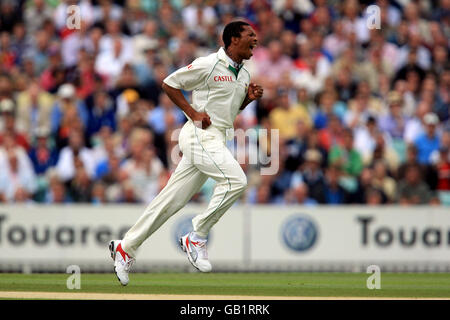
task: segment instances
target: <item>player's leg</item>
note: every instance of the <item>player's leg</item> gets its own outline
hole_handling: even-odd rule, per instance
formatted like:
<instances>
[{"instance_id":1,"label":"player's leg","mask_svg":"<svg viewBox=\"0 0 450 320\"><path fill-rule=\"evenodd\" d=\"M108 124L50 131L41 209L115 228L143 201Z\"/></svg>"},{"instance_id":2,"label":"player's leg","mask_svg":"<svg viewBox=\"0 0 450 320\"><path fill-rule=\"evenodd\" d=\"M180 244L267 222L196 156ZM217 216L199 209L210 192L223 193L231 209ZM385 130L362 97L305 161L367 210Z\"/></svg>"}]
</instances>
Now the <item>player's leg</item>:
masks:
<instances>
[{"instance_id":1,"label":"player's leg","mask_svg":"<svg viewBox=\"0 0 450 320\"><path fill-rule=\"evenodd\" d=\"M203 272L207 272L211 271L211 265L208 259L206 247L206 238L211 228L238 198L246 188L247 180L245 175L239 164L232 155L225 145L224 137L222 135L196 129L196 133L197 143L192 146L190 155L195 159L193 162L200 171L216 180L217 182L212 198L205 212L197 216L193 220L194 231L184 236L180 240L180 244L192 265Z\"/></svg>"},{"instance_id":2,"label":"player's leg","mask_svg":"<svg viewBox=\"0 0 450 320\"><path fill-rule=\"evenodd\" d=\"M125 235L122 241L122 248L129 254L134 257L139 246L153 233L169 218L183 207L201 187L205 183L207 176L190 163L187 157L183 156L175 171L171 176L167 184L159 194L155 197L135 224Z\"/></svg>"},{"instance_id":3,"label":"player's leg","mask_svg":"<svg viewBox=\"0 0 450 320\"><path fill-rule=\"evenodd\" d=\"M128 274L134 261L138 249L142 243L166 221L170 217L183 207L205 182L207 177L187 160L184 156L180 162L175 171L171 176L165 188L155 197L135 224L126 234L123 240L111 240L109 247L111 256L114 261L114 269L117 277L122 285L127 285L129 281Z\"/></svg>"},{"instance_id":4,"label":"player's leg","mask_svg":"<svg viewBox=\"0 0 450 320\"><path fill-rule=\"evenodd\" d=\"M245 190L247 185L247 178L241 167L231 153L226 147L221 150L213 150L208 152L214 160L212 165L197 165L197 168L205 174L213 178L217 183L213 195L207 208L204 212L194 217L193 222L194 232L201 237L207 237L209 231L212 227L221 217L235 202L242 194ZM222 161L216 161L216 159L222 159Z\"/></svg>"}]
</instances>

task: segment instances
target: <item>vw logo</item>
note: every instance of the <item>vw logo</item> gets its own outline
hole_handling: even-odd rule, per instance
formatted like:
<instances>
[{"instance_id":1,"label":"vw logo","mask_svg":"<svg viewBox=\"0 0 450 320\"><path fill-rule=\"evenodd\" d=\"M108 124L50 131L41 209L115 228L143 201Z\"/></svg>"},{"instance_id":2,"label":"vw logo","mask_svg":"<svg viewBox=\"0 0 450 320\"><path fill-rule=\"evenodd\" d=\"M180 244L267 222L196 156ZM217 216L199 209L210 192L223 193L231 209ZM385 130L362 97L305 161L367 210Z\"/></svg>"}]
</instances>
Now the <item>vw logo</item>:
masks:
<instances>
[{"instance_id":1,"label":"vw logo","mask_svg":"<svg viewBox=\"0 0 450 320\"><path fill-rule=\"evenodd\" d=\"M303 252L309 250L315 243L317 239L318 235L318 230L315 223L308 217L304 215L298 215L289 218L282 226L282 237L284 242L289 249L299 252Z\"/></svg>"}]
</instances>

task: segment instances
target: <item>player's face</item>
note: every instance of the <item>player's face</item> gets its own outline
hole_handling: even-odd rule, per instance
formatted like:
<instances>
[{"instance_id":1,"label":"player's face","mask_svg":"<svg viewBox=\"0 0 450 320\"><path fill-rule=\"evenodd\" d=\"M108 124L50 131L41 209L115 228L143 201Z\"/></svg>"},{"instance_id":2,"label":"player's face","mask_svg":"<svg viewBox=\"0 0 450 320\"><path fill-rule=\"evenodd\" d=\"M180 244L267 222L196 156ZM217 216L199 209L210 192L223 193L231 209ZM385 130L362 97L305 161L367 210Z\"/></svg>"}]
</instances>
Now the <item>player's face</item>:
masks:
<instances>
[{"instance_id":1,"label":"player's face","mask_svg":"<svg viewBox=\"0 0 450 320\"><path fill-rule=\"evenodd\" d=\"M257 38L256 33L252 27L248 26L244 26L244 29L241 33L240 41L239 41L237 46L238 46L240 56L244 59L249 59L253 55L252 51L257 45Z\"/></svg>"}]
</instances>

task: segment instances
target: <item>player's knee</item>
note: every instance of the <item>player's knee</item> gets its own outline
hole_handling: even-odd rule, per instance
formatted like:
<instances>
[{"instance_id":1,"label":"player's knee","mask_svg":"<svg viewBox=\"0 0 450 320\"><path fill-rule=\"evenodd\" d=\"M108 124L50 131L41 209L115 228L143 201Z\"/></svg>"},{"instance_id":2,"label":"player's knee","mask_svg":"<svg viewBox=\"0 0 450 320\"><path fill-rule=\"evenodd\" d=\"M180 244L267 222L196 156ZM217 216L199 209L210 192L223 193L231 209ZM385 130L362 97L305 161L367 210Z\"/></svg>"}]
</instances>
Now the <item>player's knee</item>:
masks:
<instances>
[{"instance_id":1,"label":"player's knee","mask_svg":"<svg viewBox=\"0 0 450 320\"><path fill-rule=\"evenodd\" d=\"M236 188L239 192L243 192L247 187L247 177L244 175L237 180L236 184Z\"/></svg>"}]
</instances>

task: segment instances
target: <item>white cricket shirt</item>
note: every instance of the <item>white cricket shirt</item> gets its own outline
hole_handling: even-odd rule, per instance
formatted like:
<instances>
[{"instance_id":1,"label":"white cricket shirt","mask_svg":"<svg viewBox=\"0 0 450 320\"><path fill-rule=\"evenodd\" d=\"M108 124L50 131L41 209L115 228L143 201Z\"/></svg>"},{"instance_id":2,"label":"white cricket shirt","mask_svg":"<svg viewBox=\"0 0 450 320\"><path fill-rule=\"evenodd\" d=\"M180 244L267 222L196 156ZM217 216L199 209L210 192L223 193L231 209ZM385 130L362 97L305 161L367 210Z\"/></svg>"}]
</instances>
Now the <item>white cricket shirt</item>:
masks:
<instances>
[{"instance_id":1,"label":"white cricket shirt","mask_svg":"<svg viewBox=\"0 0 450 320\"><path fill-rule=\"evenodd\" d=\"M223 130L229 128L233 128L233 123L246 96L250 79L250 74L244 65L236 75L229 67L233 61L227 56L223 48L220 48L217 52L204 57L197 58L191 64L176 71L164 79L164 83L174 88L192 92L192 107L199 112L206 112L210 117L211 122L213 126Z\"/></svg>"}]
</instances>

